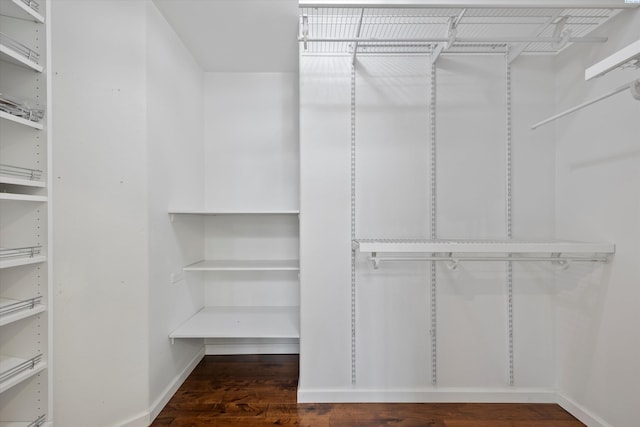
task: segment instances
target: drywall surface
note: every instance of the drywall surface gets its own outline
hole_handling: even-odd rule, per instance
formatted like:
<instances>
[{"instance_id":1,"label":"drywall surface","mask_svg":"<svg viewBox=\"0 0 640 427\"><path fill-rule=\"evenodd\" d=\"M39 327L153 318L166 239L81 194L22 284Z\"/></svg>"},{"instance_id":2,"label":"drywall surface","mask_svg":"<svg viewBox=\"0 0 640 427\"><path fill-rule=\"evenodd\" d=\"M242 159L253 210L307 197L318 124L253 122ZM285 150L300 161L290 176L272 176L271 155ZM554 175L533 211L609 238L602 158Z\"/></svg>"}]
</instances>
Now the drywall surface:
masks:
<instances>
[{"instance_id":1,"label":"drywall surface","mask_svg":"<svg viewBox=\"0 0 640 427\"><path fill-rule=\"evenodd\" d=\"M53 100L53 185L54 319L54 414L56 425L74 427L118 425L121 420L144 412L148 409L149 393L148 212L145 34L146 2L76 1L51 1Z\"/></svg>"},{"instance_id":2,"label":"drywall surface","mask_svg":"<svg viewBox=\"0 0 640 427\"><path fill-rule=\"evenodd\" d=\"M298 73L206 73L204 97L205 143L205 207L209 209L236 210L294 210L298 208L299 191L298 182Z\"/></svg>"},{"instance_id":3,"label":"drywall surface","mask_svg":"<svg viewBox=\"0 0 640 427\"><path fill-rule=\"evenodd\" d=\"M573 273L558 282L558 294L556 303L557 357L557 376L558 390L568 404L581 409L588 424L627 427L638 425L640 369L637 362L640 358L640 342L636 339L640 320L637 302L640 298L638 254L640 250L640 195L637 184L640 180L640 103L625 91L559 120L554 124L557 137L556 229L559 236L571 239L589 239L616 243L616 255L607 267L572 267ZM600 32L610 38L605 45L573 47L558 58L556 84L558 112L599 96L639 77L638 70L630 69L614 71L593 81L583 82L584 69L640 38L640 10L626 11L601 28Z\"/></svg>"},{"instance_id":4,"label":"drywall surface","mask_svg":"<svg viewBox=\"0 0 640 427\"><path fill-rule=\"evenodd\" d=\"M192 275L187 278L181 268L202 258L204 229L202 218L189 215L176 215L172 223L168 214L169 209L201 209L204 191L203 131L204 127L202 108L203 103L204 73L153 3L147 2L146 78L149 226L150 231L148 243L149 259L149 384L151 419L155 416L181 383L180 375L201 352L203 344L202 340L177 340L172 344L168 337L169 333L201 308L204 302L202 275Z\"/></svg>"},{"instance_id":5,"label":"drywall surface","mask_svg":"<svg viewBox=\"0 0 640 427\"><path fill-rule=\"evenodd\" d=\"M352 385L350 229L350 142L350 58L300 56L301 117L301 368L299 397L304 400L445 400L441 392L458 390L473 393L450 398L461 400L491 400L491 393L535 391L539 400L554 384L552 303L554 272L550 267L531 264L514 266L514 387L508 388L507 302L504 265L500 263L465 264L456 271L437 266L437 387L432 386L432 364L429 265L417 263L382 264L376 271L363 253L356 258L355 281L355 384ZM423 57L361 56L356 63L355 157L355 238L428 238L431 232L430 65ZM437 160L436 235L444 239L505 239L506 73L504 57L497 56L457 56L438 59L436 114ZM513 111L513 238L542 240L553 236L554 189L553 184L554 157L551 131L533 136L526 131L527 118L542 113L553 103L553 87L541 85L540 76L551 78L551 62L525 59L512 69Z\"/></svg>"}]
</instances>

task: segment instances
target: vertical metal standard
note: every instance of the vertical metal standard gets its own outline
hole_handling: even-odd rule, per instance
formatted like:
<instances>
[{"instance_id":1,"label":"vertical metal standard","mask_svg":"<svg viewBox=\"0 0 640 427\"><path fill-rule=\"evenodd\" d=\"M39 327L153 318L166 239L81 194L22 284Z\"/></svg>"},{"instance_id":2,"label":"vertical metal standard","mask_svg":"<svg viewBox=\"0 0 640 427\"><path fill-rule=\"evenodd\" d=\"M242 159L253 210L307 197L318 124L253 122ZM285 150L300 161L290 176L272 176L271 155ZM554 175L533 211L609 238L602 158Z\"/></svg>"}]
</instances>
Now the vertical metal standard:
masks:
<instances>
[{"instance_id":1,"label":"vertical metal standard","mask_svg":"<svg viewBox=\"0 0 640 427\"><path fill-rule=\"evenodd\" d=\"M430 85L430 103L429 107L430 111L430 176L431 194L430 213L430 238L433 240L437 239L436 202L437 202L436 169L436 65L434 60L430 65L431 66ZM431 380L433 385L437 385L437 330L436 289L437 279L436 262L432 260L430 270L430 305L431 327L430 331L431 335Z\"/></svg>"},{"instance_id":2,"label":"vertical metal standard","mask_svg":"<svg viewBox=\"0 0 640 427\"><path fill-rule=\"evenodd\" d=\"M356 149L355 108L356 108L355 101L356 90L355 86L356 80L356 66L354 61L351 66L351 77L350 81L351 89L351 98L350 102L351 116L351 211L351 242L353 243L355 239L356 229ZM352 243L351 262L351 381L352 385L356 385L356 250Z\"/></svg>"},{"instance_id":3,"label":"vertical metal standard","mask_svg":"<svg viewBox=\"0 0 640 427\"><path fill-rule=\"evenodd\" d=\"M506 71L505 75L506 77L506 198L505 202L506 210L506 236L507 240L513 239L512 228L512 134L511 129L512 125L511 108L511 68L508 51L505 57ZM508 334L508 377L509 385L514 385L514 351L513 328L513 270L512 261L507 261L506 266L507 298Z\"/></svg>"}]
</instances>

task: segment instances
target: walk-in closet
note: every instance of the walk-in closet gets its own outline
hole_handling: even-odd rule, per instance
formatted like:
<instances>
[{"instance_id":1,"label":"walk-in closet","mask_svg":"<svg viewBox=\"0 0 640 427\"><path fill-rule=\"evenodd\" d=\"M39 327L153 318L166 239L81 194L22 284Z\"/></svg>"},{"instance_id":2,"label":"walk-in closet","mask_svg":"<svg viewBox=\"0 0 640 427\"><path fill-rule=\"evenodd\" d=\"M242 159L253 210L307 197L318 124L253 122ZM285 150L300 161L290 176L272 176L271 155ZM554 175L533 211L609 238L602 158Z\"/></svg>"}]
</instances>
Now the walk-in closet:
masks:
<instances>
[{"instance_id":1,"label":"walk-in closet","mask_svg":"<svg viewBox=\"0 0 640 427\"><path fill-rule=\"evenodd\" d=\"M399 0L0 0L0 427L148 427L205 356L233 355L298 355L297 403L442 402L556 404L585 425L603 427L637 426L640 373L639 315L640 191L640 0L443 1ZM286 356L290 371L296 357Z\"/></svg>"}]
</instances>

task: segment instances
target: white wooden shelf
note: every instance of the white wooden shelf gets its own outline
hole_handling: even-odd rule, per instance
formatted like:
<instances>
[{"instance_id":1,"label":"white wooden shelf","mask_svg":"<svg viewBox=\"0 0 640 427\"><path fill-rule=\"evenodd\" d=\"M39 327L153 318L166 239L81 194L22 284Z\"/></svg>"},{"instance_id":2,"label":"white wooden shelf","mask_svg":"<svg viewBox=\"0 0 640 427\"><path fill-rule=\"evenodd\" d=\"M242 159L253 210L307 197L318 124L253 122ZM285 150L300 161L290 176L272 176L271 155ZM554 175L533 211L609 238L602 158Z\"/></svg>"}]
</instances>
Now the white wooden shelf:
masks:
<instances>
[{"instance_id":1,"label":"white wooden shelf","mask_svg":"<svg viewBox=\"0 0 640 427\"><path fill-rule=\"evenodd\" d=\"M169 335L172 340L178 338L299 338L299 308L295 306L287 306L285 307L205 307L198 312Z\"/></svg>"},{"instance_id":2,"label":"white wooden shelf","mask_svg":"<svg viewBox=\"0 0 640 427\"><path fill-rule=\"evenodd\" d=\"M31 202L47 202L48 199L47 196L34 195L15 193L0 193L0 200L24 201Z\"/></svg>"},{"instance_id":3,"label":"white wooden shelf","mask_svg":"<svg viewBox=\"0 0 640 427\"><path fill-rule=\"evenodd\" d=\"M26 359L4 355L0 355L0 393L1 393L35 375L46 368L46 364L41 355L35 357L31 359Z\"/></svg>"},{"instance_id":4,"label":"white wooden shelf","mask_svg":"<svg viewBox=\"0 0 640 427\"><path fill-rule=\"evenodd\" d=\"M45 306L34 299L25 301L23 301L5 298L0 298L0 327L29 317L30 317L43 312L47 309Z\"/></svg>"},{"instance_id":5,"label":"white wooden shelf","mask_svg":"<svg viewBox=\"0 0 640 427\"><path fill-rule=\"evenodd\" d=\"M0 3L0 15L12 17L42 23L46 22L43 15L28 5L29 2L24 2L20 0L2 0Z\"/></svg>"},{"instance_id":6,"label":"white wooden shelf","mask_svg":"<svg viewBox=\"0 0 640 427\"><path fill-rule=\"evenodd\" d=\"M36 180L21 178L10 176L0 175L0 184L5 184L21 186L29 187L42 188L46 187L46 183L44 181Z\"/></svg>"},{"instance_id":7,"label":"white wooden shelf","mask_svg":"<svg viewBox=\"0 0 640 427\"><path fill-rule=\"evenodd\" d=\"M299 260L203 260L184 267L184 271L299 271Z\"/></svg>"},{"instance_id":8,"label":"white wooden shelf","mask_svg":"<svg viewBox=\"0 0 640 427\"><path fill-rule=\"evenodd\" d=\"M172 209L167 212L171 215L179 214L188 215L216 216L217 215L295 215L299 214L299 210L215 210L193 209Z\"/></svg>"},{"instance_id":9,"label":"white wooden shelf","mask_svg":"<svg viewBox=\"0 0 640 427\"><path fill-rule=\"evenodd\" d=\"M11 248L4 248L0 247L0 269L25 265L41 263L46 261L46 256L40 255L41 247L37 246L31 246L33 247Z\"/></svg>"},{"instance_id":10,"label":"white wooden shelf","mask_svg":"<svg viewBox=\"0 0 640 427\"><path fill-rule=\"evenodd\" d=\"M15 116L4 111L0 111L0 119L4 119L10 121L23 125L39 130L43 130L44 128L43 123L36 122L19 117Z\"/></svg>"},{"instance_id":11,"label":"white wooden shelf","mask_svg":"<svg viewBox=\"0 0 640 427\"><path fill-rule=\"evenodd\" d=\"M0 60L18 65L32 70L41 73L44 71L44 68L40 65L17 52L4 44L0 44Z\"/></svg>"}]
</instances>

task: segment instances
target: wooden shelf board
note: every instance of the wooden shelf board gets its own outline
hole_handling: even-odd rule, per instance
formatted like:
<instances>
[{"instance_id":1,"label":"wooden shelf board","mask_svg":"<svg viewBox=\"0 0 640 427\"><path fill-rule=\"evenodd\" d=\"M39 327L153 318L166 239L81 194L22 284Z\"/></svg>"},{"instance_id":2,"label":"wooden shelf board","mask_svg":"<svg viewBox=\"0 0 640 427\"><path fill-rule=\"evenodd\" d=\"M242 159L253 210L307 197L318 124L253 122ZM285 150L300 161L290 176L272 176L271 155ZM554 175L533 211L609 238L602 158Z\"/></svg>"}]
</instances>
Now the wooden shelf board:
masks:
<instances>
[{"instance_id":1,"label":"wooden shelf board","mask_svg":"<svg viewBox=\"0 0 640 427\"><path fill-rule=\"evenodd\" d=\"M39 130L43 130L44 128L43 124L12 115L3 111L0 111L0 119L4 119L10 121L23 125Z\"/></svg>"},{"instance_id":2,"label":"wooden shelf board","mask_svg":"<svg viewBox=\"0 0 640 427\"><path fill-rule=\"evenodd\" d=\"M32 257L18 257L4 260L0 260L0 269L20 266L39 263L46 262L46 256L41 255L37 255Z\"/></svg>"},{"instance_id":3,"label":"wooden shelf board","mask_svg":"<svg viewBox=\"0 0 640 427\"><path fill-rule=\"evenodd\" d=\"M20 0L6 0L0 1L0 15L12 17L36 22L41 23L45 22L44 16L37 11L31 8Z\"/></svg>"},{"instance_id":4,"label":"wooden shelf board","mask_svg":"<svg viewBox=\"0 0 640 427\"><path fill-rule=\"evenodd\" d=\"M48 198L45 196L34 195L14 193L0 193L0 200L26 201L31 202L47 202Z\"/></svg>"},{"instance_id":5,"label":"wooden shelf board","mask_svg":"<svg viewBox=\"0 0 640 427\"><path fill-rule=\"evenodd\" d=\"M45 188L46 184L44 181L27 179L4 175L0 175L0 184L6 184L22 186L30 187Z\"/></svg>"},{"instance_id":6,"label":"wooden shelf board","mask_svg":"<svg viewBox=\"0 0 640 427\"><path fill-rule=\"evenodd\" d=\"M224 210L213 210L191 209L171 209L168 213L172 215L174 214L195 215L211 216L220 215L295 215L299 214L299 210Z\"/></svg>"},{"instance_id":7,"label":"wooden shelf board","mask_svg":"<svg viewBox=\"0 0 640 427\"><path fill-rule=\"evenodd\" d=\"M36 363L33 369L26 370L0 383L0 393L1 393L18 384L37 374L46 368L46 362L42 361ZM0 372L5 372L11 368L19 365L30 359L25 359L3 355L0 355Z\"/></svg>"},{"instance_id":8,"label":"wooden shelf board","mask_svg":"<svg viewBox=\"0 0 640 427\"><path fill-rule=\"evenodd\" d=\"M35 315L43 312L46 310L46 306L42 304L37 304L32 308L26 308L4 315L5 316L0 315L0 327ZM4 298L0 298L0 308L10 304L20 302L19 300L16 300Z\"/></svg>"},{"instance_id":9,"label":"wooden shelf board","mask_svg":"<svg viewBox=\"0 0 640 427\"><path fill-rule=\"evenodd\" d=\"M169 338L299 338L299 307L206 307L202 309L170 334Z\"/></svg>"},{"instance_id":10,"label":"wooden shelf board","mask_svg":"<svg viewBox=\"0 0 640 427\"><path fill-rule=\"evenodd\" d=\"M184 271L299 271L299 260L203 260L184 267Z\"/></svg>"}]
</instances>

